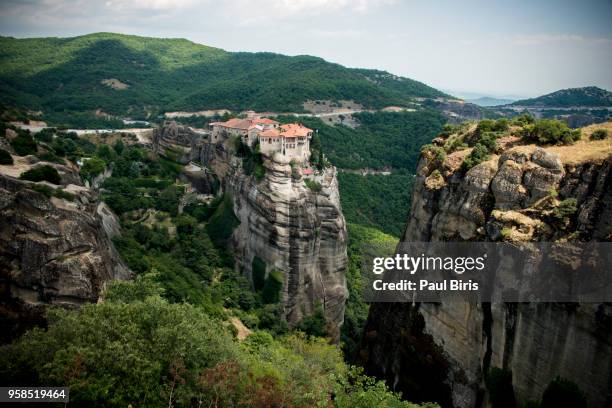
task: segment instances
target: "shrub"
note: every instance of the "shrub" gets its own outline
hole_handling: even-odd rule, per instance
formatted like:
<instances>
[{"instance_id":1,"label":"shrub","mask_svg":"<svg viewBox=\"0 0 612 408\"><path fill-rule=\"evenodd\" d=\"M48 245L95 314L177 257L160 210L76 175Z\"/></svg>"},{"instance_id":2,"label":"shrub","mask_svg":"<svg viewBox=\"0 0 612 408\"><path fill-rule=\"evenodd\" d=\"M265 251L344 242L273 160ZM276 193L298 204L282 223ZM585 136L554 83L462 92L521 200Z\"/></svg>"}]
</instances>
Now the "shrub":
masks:
<instances>
[{"instance_id":1,"label":"shrub","mask_svg":"<svg viewBox=\"0 0 612 408\"><path fill-rule=\"evenodd\" d=\"M540 408L555 408L562 407L583 408L587 407L586 397L576 384L566 379L557 376L547 387L543 394Z\"/></svg>"},{"instance_id":2,"label":"shrub","mask_svg":"<svg viewBox=\"0 0 612 408\"><path fill-rule=\"evenodd\" d=\"M37 150L37 145L35 141L32 137L29 132L19 131L18 132L18 136L11 140L10 143L17 155L22 156L31 155L36 154Z\"/></svg>"},{"instance_id":3,"label":"shrub","mask_svg":"<svg viewBox=\"0 0 612 408\"><path fill-rule=\"evenodd\" d=\"M595 129L590 136L590 139L593 140L602 140L607 138L608 136L608 130L606 129Z\"/></svg>"},{"instance_id":4,"label":"shrub","mask_svg":"<svg viewBox=\"0 0 612 408\"><path fill-rule=\"evenodd\" d=\"M304 182L307 187L312 191L316 193L317 193L321 192L322 188L322 185L319 183L313 180L309 179L304 179Z\"/></svg>"},{"instance_id":5,"label":"shrub","mask_svg":"<svg viewBox=\"0 0 612 408\"><path fill-rule=\"evenodd\" d=\"M431 144L426 144L421 149L421 153L430 160L432 160L435 168L441 167L446 157L446 151L441 147L436 146Z\"/></svg>"},{"instance_id":6,"label":"shrub","mask_svg":"<svg viewBox=\"0 0 612 408\"><path fill-rule=\"evenodd\" d=\"M11 154L7 151L3 149L0 149L0 164L5 165L11 165L13 164L13 160Z\"/></svg>"},{"instance_id":7,"label":"shrub","mask_svg":"<svg viewBox=\"0 0 612 408\"><path fill-rule=\"evenodd\" d=\"M318 303L313 314L305 317L301 320L297 327L300 330L307 334L312 336L325 337L327 334L326 328L326 324L323 307Z\"/></svg>"},{"instance_id":8,"label":"shrub","mask_svg":"<svg viewBox=\"0 0 612 408\"><path fill-rule=\"evenodd\" d=\"M527 113L524 113L512 119L512 123L513 125L524 126L526 125L535 123L535 119L531 114Z\"/></svg>"},{"instance_id":9,"label":"shrub","mask_svg":"<svg viewBox=\"0 0 612 408\"><path fill-rule=\"evenodd\" d=\"M90 180L99 174L103 172L106 166L106 162L100 158L94 157L85 161L80 171L81 176L85 179Z\"/></svg>"},{"instance_id":10,"label":"shrub","mask_svg":"<svg viewBox=\"0 0 612 408\"><path fill-rule=\"evenodd\" d=\"M511 371L505 370L493 366L485 376L485 384L489 393L489 397L492 408L514 408L517 406L512 383L512 375Z\"/></svg>"},{"instance_id":11,"label":"shrub","mask_svg":"<svg viewBox=\"0 0 612 408\"><path fill-rule=\"evenodd\" d=\"M477 143L470 154L465 158L462 164L463 170L467 171L473 167L485 161L489 160L490 156L489 151L485 145Z\"/></svg>"},{"instance_id":12,"label":"shrub","mask_svg":"<svg viewBox=\"0 0 612 408\"><path fill-rule=\"evenodd\" d=\"M260 323L259 325L261 329L266 329L278 334L286 333L288 330L287 324L284 318L283 313L282 306L279 304L266 304L258 311L258 316Z\"/></svg>"},{"instance_id":13,"label":"shrub","mask_svg":"<svg viewBox=\"0 0 612 408\"><path fill-rule=\"evenodd\" d=\"M21 174L20 177L22 179L36 182L43 181L47 181L53 184L61 185L61 178L59 174L56 169L50 166L47 165L33 168Z\"/></svg>"},{"instance_id":14,"label":"shrub","mask_svg":"<svg viewBox=\"0 0 612 408\"><path fill-rule=\"evenodd\" d=\"M580 139L581 135L580 130L573 130L568 127L566 123L558 120L550 119L541 119L534 124L530 124L525 126L522 131L522 136L526 141L544 145L549 144L571 144Z\"/></svg>"},{"instance_id":15,"label":"shrub","mask_svg":"<svg viewBox=\"0 0 612 408\"><path fill-rule=\"evenodd\" d=\"M577 212L577 200L574 198L569 198L560 202L558 206L553 209L553 214L556 219L562 220L566 218L571 216Z\"/></svg>"}]
</instances>

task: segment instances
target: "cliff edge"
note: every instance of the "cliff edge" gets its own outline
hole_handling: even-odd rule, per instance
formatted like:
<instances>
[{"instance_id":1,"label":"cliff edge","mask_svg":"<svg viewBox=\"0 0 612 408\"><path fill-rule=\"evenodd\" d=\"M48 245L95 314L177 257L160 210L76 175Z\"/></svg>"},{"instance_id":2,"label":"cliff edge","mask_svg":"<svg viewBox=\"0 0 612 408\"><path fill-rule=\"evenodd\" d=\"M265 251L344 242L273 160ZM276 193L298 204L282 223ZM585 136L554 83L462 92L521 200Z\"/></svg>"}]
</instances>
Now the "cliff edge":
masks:
<instances>
[{"instance_id":1,"label":"cliff edge","mask_svg":"<svg viewBox=\"0 0 612 408\"><path fill-rule=\"evenodd\" d=\"M411 400L439 402L443 407L490 407L485 378L494 367L510 373L518 407L530 400L539 400L548 385L557 375L572 380L585 393L590 407L603 407L610 403L612 384L612 307L607 304L515 303L372 304L359 359L368 373L386 379L390 386ZM513 125L496 134L492 144L490 136L475 124L463 126L439 137L423 150L413 191L411 214L402 240L406 242L425 241L610 241L612 233L612 139L592 140L590 135L598 128L612 129L612 123L583 128L579 139L570 145L538 146L525 141L525 129ZM473 154L479 143L490 145L487 154Z\"/></svg>"}]
</instances>

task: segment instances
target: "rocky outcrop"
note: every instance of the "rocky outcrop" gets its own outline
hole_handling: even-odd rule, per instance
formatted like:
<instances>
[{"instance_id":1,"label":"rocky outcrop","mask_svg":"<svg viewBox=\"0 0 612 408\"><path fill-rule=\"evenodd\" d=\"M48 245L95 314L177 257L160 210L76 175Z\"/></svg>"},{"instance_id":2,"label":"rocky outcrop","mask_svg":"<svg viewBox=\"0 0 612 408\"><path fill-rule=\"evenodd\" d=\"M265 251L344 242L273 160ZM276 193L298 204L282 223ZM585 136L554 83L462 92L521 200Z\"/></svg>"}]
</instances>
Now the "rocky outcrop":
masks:
<instances>
[{"instance_id":1,"label":"rocky outcrop","mask_svg":"<svg viewBox=\"0 0 612 408\"><path fill-rule=\"evenodd\" d=\"M436 400L446 407L487 407L489 403L483 377L493 366L511 371L515 395L519 406L530 400L539 400L546 386L558 375L575 382L586 393L590 407L603 407L612 402L612 306L608 304L500 303L456 303L372 304L360 357L368 373L385 378L392 387L410 400ZM465 156L465 152L451 153L441 166L424 156L419 164L412 200L411 213L402 241L503 241L609 240L612 236L612 158L604 154L597 159L563 161L553 150L530 145L510 147L464 173L458 166L451 166L455 155ZM560 215L557 209L570 199L576 199L575 206Z\"/></svg>"},{"instance_id":2,"label":"rocky outcrop","mask_svg":"<svg viewBox=\"0 0 612 408\"><path fill-rule=\"evenodd\" d=\"M344 307L347 296L345 273L347 265L347 234L345 221L341 209L335 168L329 168L312 180L321 187L312 191L306 184L299 168L264 159L265 175L260 181L254 176L246 175L242 168L241 159L232 154L232 146L225 144L210 145L208 158L205 162L219 178L224 192L230 194L233 200L234 211L241 223L233 233L233 243L237 267L252 280L252 266L255 256L265 263L266 274L276 270L282 272L283 278L281 301L288 324L293 327L305 316L312 314L319 305L323 308L330 336L337 341L344 314Z\"/></svg>"},{"instance_id":3,"label":"rocky outcrop","mask_svg":"<svg viewBox=\"0 0 612 408\"><path fill-rule=\"evenodd\" d=\"M75 195L73 201L33 190L34 183L24 181L2 174L0 178L0 285L2 293L0 301L3 341L9 340L34 323L44 323L43 314L46 305L77 306L87 302L96 302L105 283L112 279L127 279L132 274L119 258L109 238L119 232L118 219L104 203L99 202L95 194L81 185L54 186L42 182L37 185L46 185L48 192L58 187Z\"/></svg>"},{"instance_id":4,"label":"rocky outcrop","mask_svg":"<svg viewBox=\"0 0 612 408\"><path fill-rule=\"evenodd\" d=\"M185 164L192 160L199 161L202 159L202 155L206 153L202 151L208 144L206 139L209 137L209 133L202 131L197 131L189 127L180 125L173 121L165 121L165 122L155 129L154 128L152 139L152 147L154 152L165 154L172 157L181 163Z\"/></svg>"},{"instance_id":5,"label":"rocky outcrop","mask_svg":"<svg viewBox=\"0 0 612 408\"><path fill-rule=\"evenodd\" d=\"M295 326L306 316L311 315L319 306L323 308L328 331L333 340L338 341L340 329L343 322L345 301L348 295L345 274L347 266L347 230L340 204L336 169L332 167L310 179L321 188L313 190L306 185L298 167L264 159L265 176L259 181L254 175L247 175L243 169L242 159L237 157L231 140L213 144L204 136L174 122L166 122L155 131L153 143L157 151L183 152L183 159L192 161L179 176L201 194L228 193L232 198L234 212L240 222L231 238L237 267L252 281L252 267L255 256L264 262L267 275L274 270L282 272L283 280L281 299L285 319L290 326Z\"/></svg>"},{"instance_id":6,"label":"rocky outcrop","mask_svg":"<svg viewBox=\"0 0 612 408\"><path fill-rule=\"evenodd\" d=\"M281 296L287 321L291 325L298 323L304 316L312 314L318 303L322 305L328 324L328 331L337 341L344 314L344 305L347 295L345 272L347 264L347 235L345 222L340 207L335 169L329 169L320 179L322 190L317 193L310 190L300 176L294 177L290 165L265 160L266 178L258 184L253 178L236 173L228 179L226 185L234 200L234 210L241 222L234 234L235 252L239 267L250 277L253 258L257 256L264 261L268 272L274 269L284 273L284 283Z\"/></svg>"}]
</instances>

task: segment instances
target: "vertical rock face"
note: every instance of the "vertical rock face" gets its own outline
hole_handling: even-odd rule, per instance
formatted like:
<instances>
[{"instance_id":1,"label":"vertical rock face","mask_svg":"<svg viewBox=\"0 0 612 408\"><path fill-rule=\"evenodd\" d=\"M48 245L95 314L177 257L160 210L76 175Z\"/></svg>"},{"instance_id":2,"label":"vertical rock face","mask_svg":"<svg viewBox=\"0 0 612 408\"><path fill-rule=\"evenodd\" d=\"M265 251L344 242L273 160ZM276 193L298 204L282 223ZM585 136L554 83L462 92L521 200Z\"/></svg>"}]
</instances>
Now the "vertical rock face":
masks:
<instances>
[{"instance_id":1,"label":"vertical rock face","mask_svg":"<svg viewBox=\"0 0 612 408\"><path fill-rule=\"evenodd\" d=\"M105 282L114 279L128 279L132 274L119 258L113 246L110 238L120 231L117 218L104 203L98 202L91 191L81 186L71 185L66 188L77 194L74 201L47 196L32 189L32 184L4 175L0 175L0 287L2 291L0 300L3 340L8 340L33 323L40 322L46 305L78 306L86 302L96 302Z\"/></svg>"},{"instance_id":2,"label":"vertical rock face","mask_svg":"<svg viewBox=\"0 0 612 408\"><path fill-rule=\"evenodd\" d=\"M289 325L297 324L303 317L312 314L318 303L323 307L330 334L337 340L344 313L344 305L347 295L345 272L347 264L347 235L345 223L340 207L335 169L327 170L321 180L322 190L317 193L310 190L299 175L292 175L292 166L265 160L266 175L261 182L256 182L253 177L246 177L239 171L228 178L226 185L234 200L234 211L241 222L234 234L234 246L239 267L250 277L253 258L258 257L265 262L267 271L278 270L283 271L284 281L281 298Z\"/></svg>"},{"instance_id":3,"label":"vertical rock face","mask_svg":"<svg viewBox=\"0 0 612 408\"><path fill-rule=\"evenodd\" d=\"M203 147L207 144L205 140L210 134L200 131L196 131L189 127L182 126L173 121L166 121L161 125L154 129L152 137L152 148L157 153L171 154L180 162L185 164L192 160L200 160Z\"/></svg>"},{"instance_id":4,"label":"vertical rock face","mask_svg":"<svg viewBox=\"0 0 612 408\"><path fill-rule=\"evenodd\" d=\"M341 209L335 168L330 168L315 179L321 186L320 191L316 192L307 187L298 169L288 164L282 164L269 160L264 160L265 176L259 181L243 172L239 159L232 155L228 146L211 145L208 166L212 168L221 181L224 191L232 196L235 213L241 223L234 232L233 241L237 265L248 277L252 278L252 263L256 256L266 264L266 273L275 270L281 271L284 279L281 297L285 316L290 326L297 324L302 318L313 313L319 304L323 309L329 333L335 341L339 339L339 330L343 320L345 302L347 295L345 272L347 265L347 234L345 222Z\"/></svg>"},{"instance_id":5,"label":"vertical rock face","mask_svg":"<svg viewBox=\"0 0 612 408\"><path fill-rule=\"evenodd\" d=\"M491 367L498 367L511 371L515 395L520 407L528 400L539 400L546 386L558 375L577 383L586 394L590 407L609 406L612 386L612 307L608 304L515 304L465 303L439 304L424 303L416 305L400 304L372 304L361 351L361 359L368 373L383 377L409 400L435 400L448 407L486 407L489 403L483 377ZM411 211L403 241L473 240L480 241L512 240L519 241L552 241L560 239L610 240L612 233L612 160L609 156L565 163L552 150L531 146L517 146L508 149L462 174L455 158L466 153L456 152L447 156L442 167L433 175L435 163L425 156L421 159L413 192ZM577 208L572 215L560 221L553 216L561 200L576 198Z\"/></svg>"}]
</instances>

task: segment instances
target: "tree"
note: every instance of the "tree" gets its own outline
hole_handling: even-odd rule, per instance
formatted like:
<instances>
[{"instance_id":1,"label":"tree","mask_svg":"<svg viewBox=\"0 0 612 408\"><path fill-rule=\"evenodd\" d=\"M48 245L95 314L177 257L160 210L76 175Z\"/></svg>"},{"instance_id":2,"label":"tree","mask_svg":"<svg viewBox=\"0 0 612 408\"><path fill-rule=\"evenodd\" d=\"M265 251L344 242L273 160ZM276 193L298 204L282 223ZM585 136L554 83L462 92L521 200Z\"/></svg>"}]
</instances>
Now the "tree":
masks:
<instances>
[{"instance_id":1,"label":"tree","mask_svg":"<svg viewBox=\"0 0 612 408\"><path fill-rule=\"evenodd\" d=\"M87 180L92 180L96 176L104 172L106 166L106 162L102 159L97 157L93 157L86 160L80 170L80 173L83 178Z\"/></svg>"},{"instance_id":2,"label":"tree","mask_svg":"<svg viewBox=\"0 0 612 408\"><path fill-rule=\"evenodd\" d=\"M527 141L543 145L552 144L571 144L580 139L581 135L581 130L573 130L568 127L566 123L558 120L550 119L541 119L532 124L525 125L522 130L523 138Z\"/></svg>"}]
</instances>

